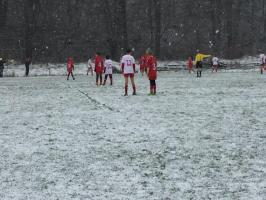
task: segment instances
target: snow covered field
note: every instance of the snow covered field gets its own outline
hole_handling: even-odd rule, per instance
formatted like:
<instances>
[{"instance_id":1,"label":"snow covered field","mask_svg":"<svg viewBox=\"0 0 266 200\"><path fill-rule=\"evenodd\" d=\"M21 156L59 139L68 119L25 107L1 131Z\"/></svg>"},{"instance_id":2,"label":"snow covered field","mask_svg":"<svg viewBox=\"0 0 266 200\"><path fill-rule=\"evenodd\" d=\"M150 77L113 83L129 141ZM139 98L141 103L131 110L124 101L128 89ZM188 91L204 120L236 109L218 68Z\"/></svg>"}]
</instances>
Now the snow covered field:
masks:
<instances>
[{"instance_id":1,"label":"snow covered field","mask_svg":"<svg viewBox=\"0 0 266 200\"><path fill-rule=\"evenodd\" d=\"M186 73L162 72L159 75L157 96L148 96L148 81L137 75L138 96L123 97L123 80L121 75L115 75L113 87L94 87L94 79L90 76L77 76L77 80L67 82L63 76L18 78L5 78L0 80L0 199L8 200L43 199L55 200L82 199L100 200L149 199L154 200L221 199L262 200L266 198L266 75L261 76L258 72L206 74L200 79Z\"/></svg>"}]
</instances>

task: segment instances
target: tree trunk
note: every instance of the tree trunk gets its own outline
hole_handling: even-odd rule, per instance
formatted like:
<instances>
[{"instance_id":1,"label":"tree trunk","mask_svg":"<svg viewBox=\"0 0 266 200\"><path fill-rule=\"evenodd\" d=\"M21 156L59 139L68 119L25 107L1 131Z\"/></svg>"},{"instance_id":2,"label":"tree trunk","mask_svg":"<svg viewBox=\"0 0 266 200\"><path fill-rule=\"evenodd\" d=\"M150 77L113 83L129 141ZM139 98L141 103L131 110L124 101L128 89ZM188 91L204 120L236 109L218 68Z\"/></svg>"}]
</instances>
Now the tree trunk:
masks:
<instances>
[{"instance_id":1,"label":"tree trunk","mask_svg":"<svg viewBox=\"0 0 266 200\"><path fill-rule=\"evenodd\" d=\"M0 0L0 27L4 27L6 24L7 17L8 1L6 0Z\"/></svg>"},{"instance_id":2,"label":"tree trunk","mask_svg":"<svg viewBox=\"0 0 266 200\"><path fill-rule=\"evenodd\" d=\"M127 14L126 7L127 1L125 0L117 0L117 26L118 24L117 32L118 30L117 36L121 36L119 38L122 44L122 45L119 46L122 48L120 49L125 51L128 47L128 42L127 25Z\"/></svg>"},{"instance_id":3,"label":"tree trunk","mask_svg":"<svg viewBox=\"0 0 266 200\"><path fill-rule=\"evenodd\" d=\"M160 58L161 48L161 14L162 16L161 7L161 0L154 0L155 6L155 55L159 58Z\"/></svg>"},{"instance_id":4,"label":"tree trunk","mask_svg":"<svg viewBox=\"0 0 266 200\"><path fill-rule=\"evenodd\" d=\"M33 44L34 26L34 11L35 7L34 0L25 0L24 3L24 8L25 26L24 24L25 30L25 57L32 57L33 53Z\"/></svg>"},{"instance_id":5,"label":"tree trunk","mask_svg":"<svg viewBox=\"0 0 266 200\"><path fill-rule=\"evenodd\" d=\"M226 31L227 45L226 54L229 58L232 57L233 49L233 5L232 0L227 0L225 1L226 21Z\"/></svg>"}]
</instances>

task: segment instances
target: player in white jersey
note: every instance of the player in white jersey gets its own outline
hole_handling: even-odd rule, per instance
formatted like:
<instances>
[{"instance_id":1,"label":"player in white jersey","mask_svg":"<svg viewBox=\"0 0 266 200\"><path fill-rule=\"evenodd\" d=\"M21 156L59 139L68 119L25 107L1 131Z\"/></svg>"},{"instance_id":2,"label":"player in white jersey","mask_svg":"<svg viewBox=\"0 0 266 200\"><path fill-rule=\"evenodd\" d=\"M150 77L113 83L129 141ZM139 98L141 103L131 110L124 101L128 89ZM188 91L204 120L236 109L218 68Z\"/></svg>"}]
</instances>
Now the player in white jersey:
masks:
<instances>
[{"instance_id":1,"label":"player in white jersey","mask_svg":"<svg viewBox=\"0 0 266 200\"><path fill-rule=\"evenodd\" d=\"M215 72L213 71L217 72L218 71L219 61L219 60L215 55L212 59L212 72Z\"/></svg>"},{"instance_id":2,"label":"player in white jersey","mask_svg":"<svg viewBox=\"0 0 266 200\"><path fill-rule=\"evenodd\" d=\"M121 62L122 73L123 73L125 80L125 96L129 95L128 94L128 78L130 78L133 90L133 95L136 95L136 86L134 81L135 67L135 60L133 56L130 54L132 54L132 50L128 49L130 50L127 50L127 54L122 57Z\"/></svg>"},{"instance_id":3,"label":"player in white jersey","mask_svg":"<svg viewBox=\"0 0 266 200\"><path fill-rule=\"evenodd\" d=\"M265 54L260 54L260 66L261 74L263 74L263 72L266 66L266 58Z\"/></svg>"},{"instance_id":4,"label":"player in white jersey","mask_svg":"<svg viewBox=\"0 0 266 200\"><path fill-rule=\"evenodd\" d=\"M114 84L113 83L113 76L112 78L113 70L113 61L111 60L109 54L108 56L107 54L106 59L104 63L104 67L105 77L103 85L105 85L108 77L109 75L110 81L110 85Z\"/></svg>"},{"instance_id":5,"label":"player in white jersey","mask_svg":"<svg viewBox=\"0 0 266 200\"><path fill-rule=\"evenodd\" d=\"M92 77L93 76L93 72L92 61L90 57L87 64L87 76L89 73L90 70L91 72Z\"/></svg>"}]
</instances>

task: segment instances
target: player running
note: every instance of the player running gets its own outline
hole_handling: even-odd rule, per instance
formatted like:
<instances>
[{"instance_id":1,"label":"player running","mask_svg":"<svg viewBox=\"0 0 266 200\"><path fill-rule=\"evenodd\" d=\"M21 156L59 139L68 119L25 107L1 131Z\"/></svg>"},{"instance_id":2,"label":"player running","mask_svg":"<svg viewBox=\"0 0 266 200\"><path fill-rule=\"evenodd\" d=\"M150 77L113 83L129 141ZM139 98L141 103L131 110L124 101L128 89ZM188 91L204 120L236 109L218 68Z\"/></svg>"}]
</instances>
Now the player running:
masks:
<instances>
[{"instance_id":1,"label":"player running","mask_svg":"<svg viewBox=\"0 0 266 200\"><path fill-rule=\"evenodd\" d=\"M209 55L201 54L199 50L198 49L197 54L195 60L197 72L197 77L201 77L202 75L202 73L203 63L202 63L205 58L211 57L211 55Z\"/></svg>"},{"instance_id":2,"label":"player running","mask_svg":"<svg viewBox=\"0 0 266 200\"><path fill-rule=\"evenodd\" d=\"M128 94L128 79L130 78L133 90L133 95L136 95L136 86L134 81L135 67L135 60L133 56L130 54L132 54L132 50L128 49L130 50L127 50L127 54L122 57L121 62L122 73L123 73L125 80L125 94L123 95L127 96Z\"/></svg>"},{"instance_id":3,"label":"player running","mask_svg":"<svg viewBox=\"0 0 266 200\"><path fill-rule=\"evenodd\" d=\"M102 58L100 53L98 52L97 51L95 58L95 66L96 80L96 84L97 86L102 85L102 74L104 70L104 65L103 58Z\"/></svg>"},{"instance_id":4,"label":"player running","mask_svg":"<svg viewBox=\"0 0 266 200\"><path fill-rule=\"evenodd\" d=\"M74 81L75 79L73 74L74 68L74 62L73 58L69 57L67 63L67 72L68 70L67 80L69 80L69 76L71 75Z\"/></svg>"},{"instance_id":5,"label":"player running","mask_svg":"<svg viewBox=\"0 0 266 200\"><path fill-rule=\"evenodd\" d=\"M212 59L212 73L215 71L217 74L219 65L219 61L218 57L214 56Z\"/></svg>"},{"instance_id":6,"label":"player running","mask_svg":"<svg viewBox=\"0 0 266 200\"><path fill-rule=\"evenodd\" d=\"M265 54L260 54L260 70L262 75L264 71L266 66L266 58Z\"/></svg>"},{"instance_id":7,"label":"player running","mask_svg":"<svg viewBox=\"0 0 266 200\"><path fill-rule=\"evenodd\" d=\"M110 85L113 85L113 76L112 78L113 70L113 61L111 60L109 55L107 55L106 58L104 65L104 68L105 76L103 85L105 85L108 77L110 78Z\"/></svg>"},{"instance_id":8,"label":"player running","mask_svg":"<svg viewBox=\"0 0 266 200\"><path fill-rule=\"evenodd\" d=\"M156 87L157 71L157 60L155 56L153 56L151 51L149 51L149 54L147 58L147 75L149 79L150 83L150 95L156 95Z\"/></svg>"}]
</instances>

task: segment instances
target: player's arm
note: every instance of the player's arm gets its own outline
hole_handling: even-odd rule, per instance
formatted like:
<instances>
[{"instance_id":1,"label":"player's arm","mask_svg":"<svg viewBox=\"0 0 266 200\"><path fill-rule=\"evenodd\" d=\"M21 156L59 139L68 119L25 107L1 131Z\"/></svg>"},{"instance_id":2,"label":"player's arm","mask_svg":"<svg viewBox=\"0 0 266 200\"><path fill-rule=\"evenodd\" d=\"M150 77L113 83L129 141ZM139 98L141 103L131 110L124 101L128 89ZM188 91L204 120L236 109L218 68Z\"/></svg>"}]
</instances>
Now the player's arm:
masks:
<instances>
[{"instance_id":1,"label":"player's arm","mask_svg":"<svg viewBox=\"0 0 266 200\"><path fill-rule=\"evenodd\" d=\"M96 58L94 64L95 67L94 68L95 73L96 71L97 66L98 62Z\"/></svg>"},{"instance_id":2,"label":"player's arm","mask_svg":"<svg viewBox=\"0 0 266 200\"><path fill-rule=\"evenodd\" d=\"M125 65L124 63L121 63L121 67L122 73L124 73L124 69Z\"/></svg>"},{"instance_id":3,"label":"player's arm","mask_svg":"<svg viewBox=\"0 0 266 200\"><path fill-rule=\"evenodd\" d=\"M211 57L211 55L208 55L202 54L202 57L203 59Z\"/></svg>"},{"instance_id":4,"label":"player's arm","mask_svg":"<svg viewBox=\"0 0 266 200\"><path fill-rule=\"evenodd\" d=\"M146 73L147 77L149 77L150 65L150 63L148 61L146 64Z\"/></svg>"},{"instance_id":5,"label":"player's arm","mask_svg":"<svg viewBox=\"0 0 266 200\"><path fill-rule=\"evenodd\" d=\"M133 68L135 74L136 72L136 66L135 59L133 59Z\"/></svg>"},{"instance_id":6,"label":"player's arm","mask_svg":"<svg viewBox=\"0 0 266 200\"><path fill-rule=\"evenodd\" d=\"M121 69L123 75L124 72L125 62L123 58L121 60Z\"/></svg>"}]
</instances>

